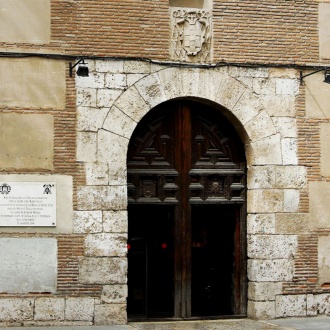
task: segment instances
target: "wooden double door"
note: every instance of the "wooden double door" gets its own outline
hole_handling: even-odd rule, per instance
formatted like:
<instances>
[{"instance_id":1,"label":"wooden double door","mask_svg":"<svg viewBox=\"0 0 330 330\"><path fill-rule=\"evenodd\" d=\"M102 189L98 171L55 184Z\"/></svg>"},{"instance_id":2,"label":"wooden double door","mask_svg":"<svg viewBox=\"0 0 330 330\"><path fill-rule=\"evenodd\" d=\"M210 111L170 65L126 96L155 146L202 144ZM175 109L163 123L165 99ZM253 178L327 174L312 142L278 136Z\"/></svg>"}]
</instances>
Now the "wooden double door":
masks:
<instances>
[{"instance_id":1,"label":"wooden double door","mask_svg":"<svg viewBox=\"0 0 330 330\"><path fill-rule=\"evenodd\" d=\"M139 124L134 132L129 145L127 162L128 168L128 294L127 309L129 319L215 317L246 314L246 254L245 203L246 197L244 148L233 127L220 111L204 104L190 101L177 101L165 103L152 110Z\"/></svg>"}]
</instances>

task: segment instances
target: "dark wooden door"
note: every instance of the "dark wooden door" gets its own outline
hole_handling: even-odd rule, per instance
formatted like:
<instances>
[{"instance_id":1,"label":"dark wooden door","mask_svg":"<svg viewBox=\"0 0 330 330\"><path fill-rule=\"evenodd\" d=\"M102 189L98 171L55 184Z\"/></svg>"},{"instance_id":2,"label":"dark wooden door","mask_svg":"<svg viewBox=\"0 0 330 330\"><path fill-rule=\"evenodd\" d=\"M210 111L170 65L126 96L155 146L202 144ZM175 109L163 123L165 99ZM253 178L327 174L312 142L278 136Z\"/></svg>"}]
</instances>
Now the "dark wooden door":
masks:
<instances>
[{"instance_id":1,"label":"dark wooden door","mask_svg":"<svg viewBox=\"0 0 330 330\"><path fill-rule=\"evenodd\" d=\"M143 119L136 129L131 139L128 152L128 208L129 228L128 277L128 316L182 318L246 314L245 218L245 167L244 148L231 124L219 111L200 103L184 101L166 103L154 109Z\"/></svg>"}]
</instances>

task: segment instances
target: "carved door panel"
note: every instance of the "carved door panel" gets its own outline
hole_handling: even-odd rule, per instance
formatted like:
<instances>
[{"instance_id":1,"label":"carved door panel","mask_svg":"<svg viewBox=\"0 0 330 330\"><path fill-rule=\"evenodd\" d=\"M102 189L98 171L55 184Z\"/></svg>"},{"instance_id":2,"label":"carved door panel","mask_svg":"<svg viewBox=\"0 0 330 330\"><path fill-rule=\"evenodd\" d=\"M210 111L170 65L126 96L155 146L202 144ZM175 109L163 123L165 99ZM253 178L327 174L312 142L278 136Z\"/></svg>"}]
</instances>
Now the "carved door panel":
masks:
<instances>
[{"instance_id":1,"label":"carved door panel","mask_svg":"<svg viewBox=\"0 0 330 330\"><path fill-rule=\"evenodd\" d=\"M128 260L129 264L128 275L129 296L128 309L129 315L140 314L147 318L151 316L185 318L203 316L216 316L228 314L245 314L246 287L245 266L245 239L244 216L245 194L245 173L244 150L234 130L226 118L208 106L186 101L168 102L150 112L139 124L130 141L128 159L129 244L133 247L133 242L139 240L145 242L140 253L129 249ZM134 279L141 277L144 284L140 288L140 310L132 308L138 301L133 299ZM161 265L173 263L173 267L167 266L171 274L158 283L161 277L154 268L159 263L155 260L162 260ZM165 305L155 309L157 299L170 302ZM143 265L139 269L137 259L133 255L143 256ZM157 286L167 288L163 293L164 297L156 290ZM156 245L165 247L155 255ZM166 231L166 242L161 243L163 235ZM142 275L134 274L140 269Z\"/></svg>"}]
</instances>

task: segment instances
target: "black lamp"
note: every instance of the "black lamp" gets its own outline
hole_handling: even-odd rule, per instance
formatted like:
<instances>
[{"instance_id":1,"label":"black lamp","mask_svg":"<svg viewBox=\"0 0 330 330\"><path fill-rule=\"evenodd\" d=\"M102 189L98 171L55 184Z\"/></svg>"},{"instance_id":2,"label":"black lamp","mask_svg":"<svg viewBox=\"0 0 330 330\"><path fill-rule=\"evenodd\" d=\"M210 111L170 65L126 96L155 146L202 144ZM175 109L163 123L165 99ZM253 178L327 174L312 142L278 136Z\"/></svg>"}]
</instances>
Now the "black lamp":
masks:
<instances>
[{"instance_id":1,"label":"black lamp","mask_svg":"<svg viewBox=\"0 0 330 330\"><path fill-rule=\"evenodd\" d=\"M330 72L326 71L328 70L326 67L325 71L325 75L324 82L330 84Z\"/></svg>"},{"instance_id":2,"label":"black lamp","mask_svg":"<svg viewBox=\"0 0 330 330\"><path fill-rule=\"evenodd\" d=\"M88 77L89 75L89 70L87 66L85 65L87 65L84 61L84 59L81 59L73 65L72 64L71 62L69 63L70 77L72 77L72 73L74 68L78 65L79 65L77 70L76 73L79 76L84 77Z\"/></svg>"},{"instance_id":3,"label":"black lamp","mask_svg":"<svg viewBox=\"0 0 330 330\"><path fill-rule=\"evenodd\" d=\"M302 86L303 82L303 78L307 77L314 74L324 70L325 72L325 77L324 82L330 84L330 72L328 72L328 68L326 67L319 69L311 73L304 75L303 75L301 70L300 72L300 83Z\"/></svg>"}]
</instances>

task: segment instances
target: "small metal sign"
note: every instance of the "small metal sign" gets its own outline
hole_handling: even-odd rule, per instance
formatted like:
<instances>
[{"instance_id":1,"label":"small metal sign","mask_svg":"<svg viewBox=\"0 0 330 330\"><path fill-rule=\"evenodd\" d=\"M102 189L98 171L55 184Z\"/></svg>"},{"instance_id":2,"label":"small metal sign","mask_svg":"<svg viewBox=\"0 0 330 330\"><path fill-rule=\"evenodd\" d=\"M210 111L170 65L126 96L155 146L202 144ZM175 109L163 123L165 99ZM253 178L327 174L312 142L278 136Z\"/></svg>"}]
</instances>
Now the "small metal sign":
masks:
<instances>
[{"instance_id":1,"label":"small metal sign","mask_svg":"<svg viewBox=\"0 0 330 330\"><path fill-rule=\"evenodd\" d=\"M0 226L49 226L53 227L56 226L56 182L0 182Z\"/></svg>"}]
</instances>

